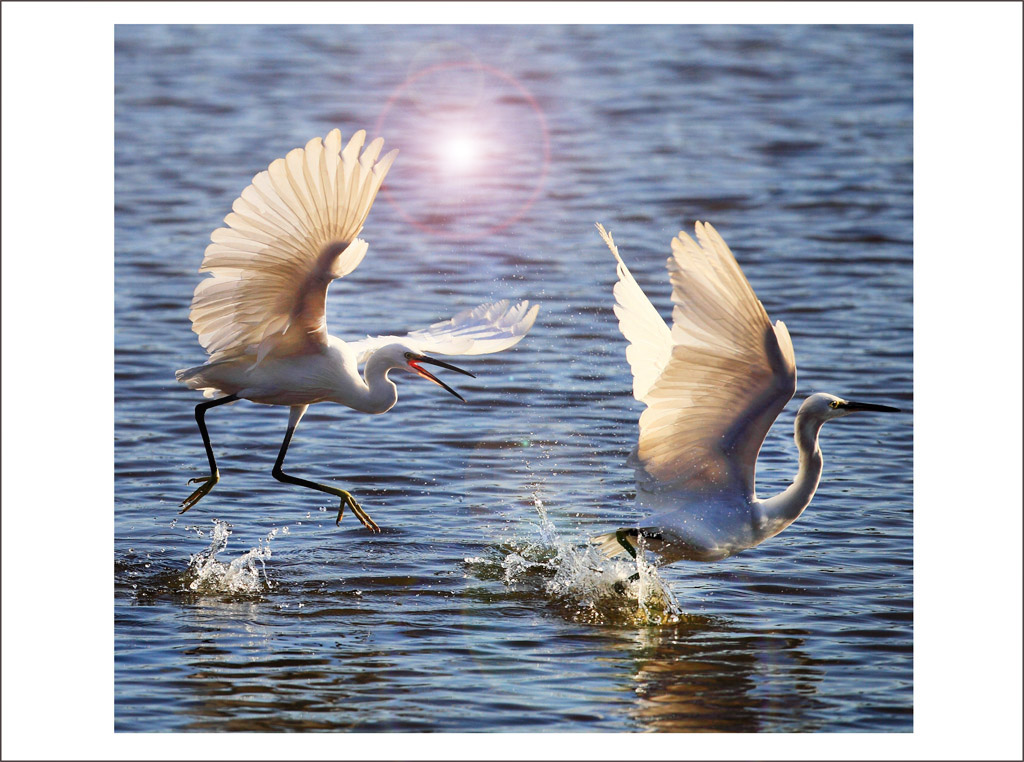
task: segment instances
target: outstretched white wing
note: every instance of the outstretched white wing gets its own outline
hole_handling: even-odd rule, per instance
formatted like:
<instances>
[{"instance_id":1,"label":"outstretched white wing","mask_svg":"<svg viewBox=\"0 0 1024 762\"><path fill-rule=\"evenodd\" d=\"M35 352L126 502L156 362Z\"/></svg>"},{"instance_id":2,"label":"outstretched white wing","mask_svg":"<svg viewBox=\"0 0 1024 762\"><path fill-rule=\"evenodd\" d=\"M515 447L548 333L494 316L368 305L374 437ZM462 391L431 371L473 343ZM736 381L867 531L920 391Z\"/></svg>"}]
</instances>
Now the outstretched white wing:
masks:
<instances>
[{"instance_id":1,"label":"outstretched white wing","mask_svg":"<svg viewBox=\"0 0 1024 762\"><path fill-rule=\"evenodd\" d=\"M612 290L615 298L614 313L619 319L620 330L629 343L626 353L634 378L633 390L635 399L642 401L659 376L670 358L672 347L671 331L633 277L621 257L612 237L601 224L597 223L598 231L616 258L618 281Z\"/></svg>"},{"instance_id":2,"label":"outstretched white wing","mask_svg":"<svg viewBox=\"0 0 1024 762\"><path fill-rule=\"evenodd\" d=\"M530 306L529 302L524 300L512 306L508 300L501 300L458 313L452 318L402 336L385 336L371 337L358 341L347 342L348 347L356 353L358 362L362 364L373 351L392 343L400 342L421 353L444 355L477 355L498 352L516 345L531 328L537 316L539 305Z\"/></svg>"},{"instance_id":3,"label":"outstretched white wing","mask_svg":"<svg viewBox=\"0 0 1024 762\"><path fill-rule=\"evenodd\" d=\"M792 342L781 320L773 326L725 242L710 224L696 223L697 242L681 231L672 242L672 254L667 263L673 290L673 325L670 333L627 270L608 235L601 232L618 260L619 281L615 289L620 327L631 344L627 354L634 373L634 392L647 406L640 419L640 439L631 460L645 489L699 492L735 489L753 499L755 462L766 433L796 389L796 370Z\"/></svg>"},{"instance_id":4,"label":"outstretched white wing","mask_svg":"<svg viewBox=\"0 0 1024 762\"><path fill-rule=\"evenodd\" d=\"M325 298L329 281L352 272L366 254L367 243L357 238L378 191L398 151L394 150L377 160L384 141L378 137L359 154L365 139L365 131L356 132L342 151L340 130L334 129L322 140L316 137L259 173L234 203L223 227L213 231L200 271L213 274L196 285L190 315L194 330L213 361L254 354L257 363L275 351L292 353L312 350L326 343Z\"/></svg>"}]
</instances>

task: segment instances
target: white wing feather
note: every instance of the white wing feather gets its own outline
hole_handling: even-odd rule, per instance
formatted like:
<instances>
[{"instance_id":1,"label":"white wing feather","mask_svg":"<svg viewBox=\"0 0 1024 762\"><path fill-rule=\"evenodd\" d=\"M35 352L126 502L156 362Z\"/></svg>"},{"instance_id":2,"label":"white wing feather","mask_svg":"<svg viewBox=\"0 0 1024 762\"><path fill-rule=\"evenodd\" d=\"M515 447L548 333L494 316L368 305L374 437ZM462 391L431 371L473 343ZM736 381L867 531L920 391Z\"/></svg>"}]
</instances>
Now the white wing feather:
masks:
<instances>
[{"instance_id":1,"label":"white wing feather","mask_svg":"<svg viewBox=\"0 0 1024 762\"><path fill-rule=\"evenodd\" d=\"M341 151L341 132L334 129L322 141L316 137L256 175L233 205L223 227L213 231L200 271L213 274L196 285L190 315L193 327L212 362L253 354L257 363L273 351L296 352L309 351L327 343L324 304L328 283L353 271L365 255L368 244L357 238L378 191L397 153L395 149L377 161L384 140L377 138L359 155L366 133L359 130Z\"/></svg>"},{"instance_id":2,"label":"white wing feather","mask_svg":"<svg viewBox=\"0 0 1024 762\"><path fill-rule=\"evenodd\" d=\"M642 401L661 373L671 356L672 344L671 332L631 274L621 257L612 237L601 224L597 223L598 231L616 258L618 279L612 291L615 298L614 312L618 319L620 330L629 343L626 353L634 378L633 390L635 399Z\"/></svg>"},{"instance_id":3,"label":"white wing feather","mask_svg":"<svg viewBox=\"0 0 1024 762\"><path fill-rule=\"evenodd\" d=\"M383 336L371 337L358 341L347 342L348 347L356 353L358 362L362 363L374 351L389 344L399 342L420 353L442 355L476 355L498 352L516 345L531 328L539 310L539 305L530 306L529 302L524 300L512 306L507 299L491 303L487 303L459 313L452 318L402 336Z\"/></svg>"},{"instance_id":4,"label":"white wing feather","mask_svg":"<svg viewBox=\"0 0 1024 762\"><path fill-rule=\"evenodd\" d=\"M698 243L682 232L672 242L672 256L667 263L672 285L673 321L666 360L665 322L649 318L654 309L619 260L619 281L615 291L621 328L633 351L627 354L635 376L634 391L647 406L640 419L639 443L630 460L638 471L638 482L647 490L719 491L733 487L753 499L755 462L766 433L796 389L796 370L792 342L781 320L773 326L725 242L710 224L696 223ZM656 379L647 384L654 367L660 368Z\"/></svg>"}]
</instances>

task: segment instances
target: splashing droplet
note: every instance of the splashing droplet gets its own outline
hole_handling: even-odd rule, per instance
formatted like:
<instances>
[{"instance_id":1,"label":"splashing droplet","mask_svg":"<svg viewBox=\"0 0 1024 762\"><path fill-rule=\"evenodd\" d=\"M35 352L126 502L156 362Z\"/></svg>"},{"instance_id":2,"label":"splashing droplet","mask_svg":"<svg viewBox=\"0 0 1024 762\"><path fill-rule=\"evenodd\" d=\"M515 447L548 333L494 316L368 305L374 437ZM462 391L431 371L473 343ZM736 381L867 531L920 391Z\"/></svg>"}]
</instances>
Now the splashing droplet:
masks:
<instances>
[{"instance_id":1,"label":"splashing droplet","mask_svg":"<svg viewBox=\"0 0 1024 762\"><path fill-rule=\"evenodd\" d=\"M679 621L684 614L678 601L641 552L636 559L606 558L591 544L574 544L563 538L548 517L544 503L535 495L533 504L541 520L534 526L539 536L537 540L514 540L501 548L503 555L498 559L469 558L465 563L480 567L485 574L499 574L507 587L536 592L574 621L604 624L661 625Z\"/></svg>"},{"instance_id":2,"label":"splashing droplet","mask_svg":"<svg viewBox=\"0 0 1024 762\"><path fill-rule=\"evenodd\" d=\"M213 594L260 594L274 587L266 572L265 560L271 557L270 542L280 530L274 529L254 548L227 563L218 560L216 556L226 550L231 532L230 524L215 519L209 547L203 551L191 556L185 575L185 582L188 589L195 592Z\"/></svg>"}]
</instances>

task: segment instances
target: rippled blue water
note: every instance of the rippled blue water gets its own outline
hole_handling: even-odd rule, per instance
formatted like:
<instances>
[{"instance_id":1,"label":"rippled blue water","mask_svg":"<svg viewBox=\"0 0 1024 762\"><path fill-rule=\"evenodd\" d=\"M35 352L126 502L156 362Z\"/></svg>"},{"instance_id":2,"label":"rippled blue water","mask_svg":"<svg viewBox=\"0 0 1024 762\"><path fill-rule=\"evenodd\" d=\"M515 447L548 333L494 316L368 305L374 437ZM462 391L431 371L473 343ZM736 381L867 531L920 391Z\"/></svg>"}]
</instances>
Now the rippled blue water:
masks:
<instances>
[{"instance_id":1,"label":"rippled blue water","mask_svg":"<svg viewBox=\"0 0 1024 762\"><path fill-rule=\"evenodd\" d=\"M729 243L770 315L787 323L797 351L799 398L820 390L912 409L912 40L910 27L188 27L118 26L116 33L116 234L115 713L117 730L602 731L910 731L913 717L912 415L847 419L824 429L825 475L816 499L798 523L763 546L717 564L670 566L659 573L684 615L648 620L624 604L589 605L551 571L588 536L633 519L631 471L625 467L639 413L611 304L614 264L592 224L609 226L640 284L668 316L665 264L670 237L699 219L712 221ZM204 359L186 316L204 247L239 192L271 160L333 128L377 132L402 151L363 231L371 250L356 272L331 286L327 314L332 334L352 337L417 328L492 298L528 298L544 305L533 332L513 351L463 361L479 378L458 382L467 406L416 380L402 383L397 408L378 418L327 405L311 407L288 454L293 473L349 487L385 531L372 537L348 516L338 528L322 495L276 482L269 474L288 418L286 410L240 403L207 416L223 479L214 491L183 517L176 508L207 466L192 412L198 396L174 384L173 371ZM795 470L792 402L766 440L757 479L762 495L785 487ZM447 135L476 135L480 154L457 173L440 169Z\"/></svg>"}]
</instances>

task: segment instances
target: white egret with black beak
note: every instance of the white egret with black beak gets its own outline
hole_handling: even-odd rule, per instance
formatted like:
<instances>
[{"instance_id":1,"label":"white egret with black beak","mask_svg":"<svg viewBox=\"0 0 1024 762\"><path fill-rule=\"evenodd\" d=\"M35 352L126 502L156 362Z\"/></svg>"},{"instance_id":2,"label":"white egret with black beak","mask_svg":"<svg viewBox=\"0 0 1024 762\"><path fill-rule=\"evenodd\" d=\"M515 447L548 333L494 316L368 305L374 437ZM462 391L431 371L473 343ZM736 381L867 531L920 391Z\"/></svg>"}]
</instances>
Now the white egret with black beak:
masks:
<instances>
[{"instance_id":1,"label":"white egret with black beak","mask_svg":"<svg viewBox=\"0 0 1024 762\"><path fill-rule=\"evenodd\" d=\"M618 281L613 290L620 330L629 343L626 354L632 370L634 397L648 406L641 415L639 441L628 462L636 469L637 504L650 515L634 525L592 538L608 558L625 551L634 557L641 546L657 555L660 566L680 560L716 561L755 546L781 532L803 513L818 487L823 461L817 435L825 422L861 411L900 412L896 407L851 401L825 393L813 394L802 403L795 420L795 439L799 453L798 470L792 485L774 497L760 500L755 493L755 462L767 432L796 390L796 367L792 341L782 320L773 325L724 240L710 224L696 223L697 242L682 231L672 241L667 265L672 286L673 324L669 328L627 269L610 234L598 223L599 232L617 260Z\"/></svg>"}]
</instances>

